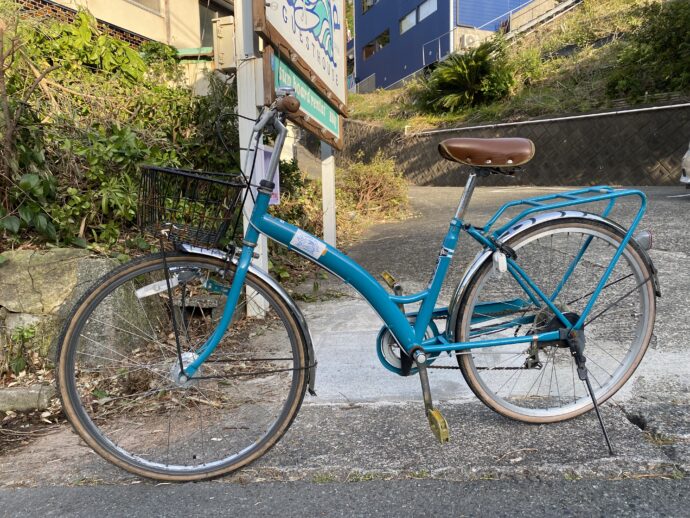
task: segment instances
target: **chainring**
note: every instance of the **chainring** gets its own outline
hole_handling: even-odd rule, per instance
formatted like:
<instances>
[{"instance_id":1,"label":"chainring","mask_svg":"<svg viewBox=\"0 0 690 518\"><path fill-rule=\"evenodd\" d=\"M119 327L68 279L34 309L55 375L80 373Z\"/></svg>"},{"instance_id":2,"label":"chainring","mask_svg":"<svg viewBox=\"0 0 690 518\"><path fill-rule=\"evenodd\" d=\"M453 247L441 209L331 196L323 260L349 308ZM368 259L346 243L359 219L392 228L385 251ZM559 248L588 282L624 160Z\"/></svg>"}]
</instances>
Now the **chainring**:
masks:
<instances>
[{"instance_id":1,"label":"chainring","mask_svg":"<svg viewBox=\"0 0 690 518\"><path fill-rule=\"evenodd\" d=\"M405 376L418 373L418 369L412 367L407 374L404 370L402 357L405 353L391 333L387 326L383 326L379 332L376 344L378 358L385 368L392 372L401 376ZM432 363L434 359L438 356L438 353L429 355L429 363ZM425 334L425 338L429 338L433 335L429 328ZM415 321L414 317L410 317L409 319L412 325Z\"/></svg>"}]
</instances>

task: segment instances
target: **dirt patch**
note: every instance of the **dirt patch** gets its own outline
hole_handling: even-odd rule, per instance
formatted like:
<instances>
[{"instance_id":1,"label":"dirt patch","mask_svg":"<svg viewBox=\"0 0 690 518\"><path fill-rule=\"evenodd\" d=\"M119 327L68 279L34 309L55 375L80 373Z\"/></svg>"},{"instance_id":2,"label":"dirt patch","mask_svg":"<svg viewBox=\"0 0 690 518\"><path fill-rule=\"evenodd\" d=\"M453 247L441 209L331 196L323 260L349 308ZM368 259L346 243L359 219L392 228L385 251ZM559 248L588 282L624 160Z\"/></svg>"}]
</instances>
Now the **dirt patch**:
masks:
<instances>
[{"instance_id":1,"label":"dirt patch","mask_svg":"<svg viewBox=\"0 0 690 518\"><path fill-rule=\"evenodd\" d=\"M55 414L49 411L33 411L35 412L23 413L8 412L3 421L0 430L0 457L25 447L40 438L56 432L59 428L64 419L60 411Z\"/></svg>"},{"instance_id":2,"label":"dirt patch","mask_svg":"<svg viewBox=\"0 0 690 518\"><path fill-rule=\"evenodd\" d=\"M68 424L64 423L54 427L28 444L13 450L0 457L0 486L11 487L45 485L76 485L96 483L113 483L120 482L126 478L133 479L136 478L107 463L97 455L81 441Z\"/></svg>"}]
</instances>

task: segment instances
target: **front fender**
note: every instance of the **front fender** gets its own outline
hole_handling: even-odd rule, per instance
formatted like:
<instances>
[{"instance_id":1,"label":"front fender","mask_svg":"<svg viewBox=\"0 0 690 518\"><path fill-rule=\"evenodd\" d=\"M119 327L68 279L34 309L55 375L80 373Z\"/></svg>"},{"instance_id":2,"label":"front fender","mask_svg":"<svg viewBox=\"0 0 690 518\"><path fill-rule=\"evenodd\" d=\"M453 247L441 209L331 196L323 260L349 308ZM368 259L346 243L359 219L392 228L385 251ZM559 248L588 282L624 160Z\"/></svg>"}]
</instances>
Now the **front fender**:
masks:
<instances>
[{"instance_id":1,"label":"front fender","mask_svg":"<svg viewBox=\"0 0 690 518\"><path fill-rule=\"evenodd\" d=\"M496 239L503 244L537 224L568 218L577 218L596 221L612 227L624 235L628 232L617 223L597 215L580 211L559 211L540 214L520 221L507 230ZM472 278L487 261L492 260L493 251L489 249L484 249L475 258L466 270L461 281L456 288L449 304L449 321L446 332L449 341L455 341L454 335L461 303ZM649 267L652 275L656 295L660 297L660 291L656 270L646 250L639 245L634 238L629 242L640 254Z\"/></svg>"},{"instance_id":2,"label":"front fender","mask_svg":"<svg viewBox=\"0 0 690 518\"><path fill-rule=\"evenodd\" d=\"M305 318L301 311L294 301L287 293L284 289L269 273L262 269L250 263L249 272L256 276L271 287L281 299L297 322L303 339L307 345L308 387L310 394L315 395L314 387L316 378L316 362L312 338ZM227 260L227 254L219 250L201 248L185 244L181 244L181 248L189 253L209 256L218 258L223 260ZM233 257L231 262L237 266L237 259Z\"/></svg>"},{"instance_id":3,"label":"front fender","mask_svg":"<svg viewBox=\"0 0 690 518\"><path fill-rule=\"evenodd\" d=\"M250 265L249 271L268 284L278 295L289 309L290 312L298 323L303 339L307 343L308 388L310 395L316 395L314 388L316 377L316 368L317 364L314 351L312 338L305 318L298 306L279 283L266 271L257 267Z\"/></svg>"}]
</instances>

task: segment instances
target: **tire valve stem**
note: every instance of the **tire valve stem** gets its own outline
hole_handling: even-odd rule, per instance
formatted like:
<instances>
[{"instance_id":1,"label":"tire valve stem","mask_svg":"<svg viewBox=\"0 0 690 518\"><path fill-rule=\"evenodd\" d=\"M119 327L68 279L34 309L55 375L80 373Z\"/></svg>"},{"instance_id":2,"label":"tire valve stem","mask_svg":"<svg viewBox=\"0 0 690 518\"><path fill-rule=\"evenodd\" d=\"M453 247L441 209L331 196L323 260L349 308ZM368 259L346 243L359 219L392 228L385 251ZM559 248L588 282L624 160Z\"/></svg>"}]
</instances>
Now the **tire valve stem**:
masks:
<instances>
[{"instance_id":1,"label":"tire valve stem","mask_svg":"<svg viewBox=\"0 0 690 518\"><path fill-rule=\"evenodd\" d=\"M593 404L594 409L606 442L610 457L615 455L604 423L588 376L588 371L586 365L586 359L583 353L585 345L585 341L584 330L577 330L559 329L559 338L567 343L577 367L578 376L581 381L584 381Z\"/></svg>"}]
</instances>

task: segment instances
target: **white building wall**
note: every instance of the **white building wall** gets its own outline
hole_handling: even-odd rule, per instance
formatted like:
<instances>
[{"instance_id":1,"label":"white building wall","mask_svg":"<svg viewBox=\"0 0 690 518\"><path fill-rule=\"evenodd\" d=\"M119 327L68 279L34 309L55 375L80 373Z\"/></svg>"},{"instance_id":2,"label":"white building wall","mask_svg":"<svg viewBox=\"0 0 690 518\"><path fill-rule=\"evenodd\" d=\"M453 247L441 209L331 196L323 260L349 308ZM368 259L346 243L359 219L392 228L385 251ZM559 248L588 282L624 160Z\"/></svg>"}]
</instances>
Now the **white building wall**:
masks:
<instances>
[{"instance_id":1,"label":"white building wall","mask_svg":"<svg viewBox=\"0 0 690 518\"><path fill-rule=\"evenodd\" d=\"M200 46L200 21L198 0L160 0L160 12L157 13L140 5L134 0L55 0L56 3L75 9L82 7L88 9L96 18L157 41L171 45L177 48L195 48Z\"/></svg>"}]
</instances>

